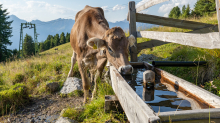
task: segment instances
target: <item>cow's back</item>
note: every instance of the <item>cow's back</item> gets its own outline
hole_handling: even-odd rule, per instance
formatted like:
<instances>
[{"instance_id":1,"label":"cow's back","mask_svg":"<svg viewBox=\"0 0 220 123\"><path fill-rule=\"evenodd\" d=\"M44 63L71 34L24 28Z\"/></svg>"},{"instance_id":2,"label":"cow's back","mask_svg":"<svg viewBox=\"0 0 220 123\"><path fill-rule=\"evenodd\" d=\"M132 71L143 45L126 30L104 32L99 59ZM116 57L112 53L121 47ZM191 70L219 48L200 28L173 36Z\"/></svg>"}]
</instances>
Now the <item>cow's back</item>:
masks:
<instances>
[{"instance_id":1,"label":"cow's back","mask_svg":"<svg viewBox=\"0 0 220 123\"><path fill-rule=\"evenodd\" d=\"M105 32L105 31L109 29L109 27L108 23L104 17L104 13L102 9L103 8L86 6L85 8L77 13L75 17L75 23L71 31L70 40L71 45L74 51L78 54L83 52L87 52L88 49L92 50L87 46L86 41L90 38L95 37L102 38Z\"/></svg>"}]
</instances>

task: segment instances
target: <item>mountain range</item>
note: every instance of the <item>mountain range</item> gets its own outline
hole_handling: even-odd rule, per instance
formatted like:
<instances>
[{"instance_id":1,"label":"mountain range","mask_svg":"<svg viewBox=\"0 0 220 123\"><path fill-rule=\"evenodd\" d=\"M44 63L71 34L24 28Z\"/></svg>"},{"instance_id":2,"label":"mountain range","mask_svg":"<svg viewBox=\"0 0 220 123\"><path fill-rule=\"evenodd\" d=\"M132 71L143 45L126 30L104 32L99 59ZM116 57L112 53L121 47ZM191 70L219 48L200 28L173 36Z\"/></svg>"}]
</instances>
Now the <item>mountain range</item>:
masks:
<instances>
[{"instance_id":1,"label":"mountain range","mask_svg":"<svg viewBox=\"0 0 220 123\"><path fill-rule=\"evenodd\" d=\"M51 35L60 34L63 32L66 34L68 32L70 33L72 27L75 22L75 20L69 19L62 19L60 18L58 19L46 22L45 22L38 20L34 20L30 22L36 25L36 30L39 35L38 36L38 42L40 42L45 41L48 35ZM19 47L20 33L21 23L25 23L28 21L24 20L23 20L14 15L10 15L10 18L7 20L9 21L13 20L12 25L11 23L12 31L12 35L13 35L10 39L12 43L12 45L7 47L10 49L18 49ZM110 27L111 28L116 26L120 27L124 30L128 30L129 28L129 23L127 20L123 20L123 21L112 22L108 22ZM25 28L23 31L23 37L25 37L25 34L31 35L33 39L34 37L34 29ZM137 29L141 27L142 28L149 28L153 26L152 24L141 23L137 23Z\"/></svg>"}]
</instances>

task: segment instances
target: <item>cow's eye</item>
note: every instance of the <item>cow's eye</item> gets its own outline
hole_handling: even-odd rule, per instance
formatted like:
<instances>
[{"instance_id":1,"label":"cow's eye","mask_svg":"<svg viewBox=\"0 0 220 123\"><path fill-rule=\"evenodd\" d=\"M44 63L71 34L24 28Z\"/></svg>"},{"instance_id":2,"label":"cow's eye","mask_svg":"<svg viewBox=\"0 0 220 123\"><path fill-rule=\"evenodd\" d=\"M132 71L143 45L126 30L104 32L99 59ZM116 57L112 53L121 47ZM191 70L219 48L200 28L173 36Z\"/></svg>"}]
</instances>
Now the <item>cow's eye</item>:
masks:
<instances>
[{"instance_id":1,"label":"cow's eye","mask_svg":"<svg viewBox=\"0 0 220 123\"><path fill-rule=\"evenodd\" d=\"M112 53L113 52L111 48L109 47L108 46L108 51Z\"/></svg>"}]
</instances>

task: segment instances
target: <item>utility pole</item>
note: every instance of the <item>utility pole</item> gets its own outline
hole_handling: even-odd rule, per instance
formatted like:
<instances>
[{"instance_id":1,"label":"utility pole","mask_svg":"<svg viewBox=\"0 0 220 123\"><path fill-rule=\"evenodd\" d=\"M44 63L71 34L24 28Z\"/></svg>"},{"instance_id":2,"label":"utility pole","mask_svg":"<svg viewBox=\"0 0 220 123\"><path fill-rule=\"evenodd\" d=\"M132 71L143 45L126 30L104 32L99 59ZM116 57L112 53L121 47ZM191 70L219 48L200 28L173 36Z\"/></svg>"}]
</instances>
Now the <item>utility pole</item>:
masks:
<instances>
[{"instance_id":1,"label":"utility pole","mask_svg":"<svg viewBox=\"0 0 220 123\"><path fill-rule=\"evenodd\" d=\"M21 23L20 35L19 48L19 58L23 57L24 56L23 51L23 41L24 43L23 36L23 28L27 28L31 29L34 28L34 36L35 50L35 54L38 54L39 53L38 46L37 35L40 35L38 34L37 34L36 29L36 25L28 22L25 23ZM21 50L22 48L22 52Z\"/></svg>"}]
</instances>

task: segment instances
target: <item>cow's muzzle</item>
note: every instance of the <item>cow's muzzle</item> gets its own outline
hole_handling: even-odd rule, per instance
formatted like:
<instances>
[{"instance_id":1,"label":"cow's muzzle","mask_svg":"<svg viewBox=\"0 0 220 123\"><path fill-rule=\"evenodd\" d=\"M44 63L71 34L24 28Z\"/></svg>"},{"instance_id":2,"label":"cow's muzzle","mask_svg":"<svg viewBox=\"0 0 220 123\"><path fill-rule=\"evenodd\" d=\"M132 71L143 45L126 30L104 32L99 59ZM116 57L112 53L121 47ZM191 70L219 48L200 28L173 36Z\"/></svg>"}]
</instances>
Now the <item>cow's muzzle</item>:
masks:
<instances>
[{"instance_id":1,"label":"cow's muzzle","mask_svg":"<svg viewBox=\"0 0 220 123\"><path fill-rule=\"evenodd\" d=\"M120 66L118 70L122 75L129 75L133 73L133 67L131 65L128 65L124 66Z\"/></svg>"}]
</instances>

